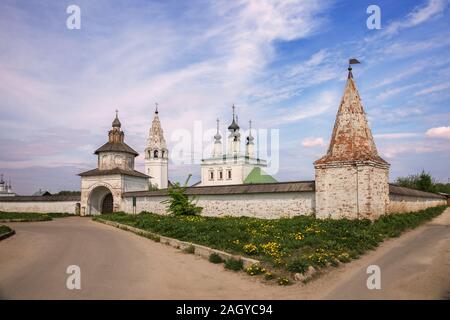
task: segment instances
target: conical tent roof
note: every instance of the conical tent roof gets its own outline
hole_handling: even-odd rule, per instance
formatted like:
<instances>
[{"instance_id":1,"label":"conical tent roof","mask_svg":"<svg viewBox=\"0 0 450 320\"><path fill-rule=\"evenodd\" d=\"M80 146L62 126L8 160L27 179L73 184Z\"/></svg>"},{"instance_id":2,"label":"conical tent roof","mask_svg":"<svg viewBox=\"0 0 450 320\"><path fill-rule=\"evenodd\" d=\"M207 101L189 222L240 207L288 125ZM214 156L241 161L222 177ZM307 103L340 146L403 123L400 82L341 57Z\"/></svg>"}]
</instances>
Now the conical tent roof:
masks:
<instances>
[{"instance_id":1,"label":"conical tent roof","mask_svg":"<svg viewBox=\"0 0 450 320\"><path fill-rule=\"evenodd\" d=\"M351 68L349 68L349 73L343 96L339 108L336 118L334 127L328 150L326 155L315 162L316 165L338 162L359 161L370 161L385 164L389 164L379 156L373 138L361 101L356 85L351 72Z\"/></svg>"}]
</instances>

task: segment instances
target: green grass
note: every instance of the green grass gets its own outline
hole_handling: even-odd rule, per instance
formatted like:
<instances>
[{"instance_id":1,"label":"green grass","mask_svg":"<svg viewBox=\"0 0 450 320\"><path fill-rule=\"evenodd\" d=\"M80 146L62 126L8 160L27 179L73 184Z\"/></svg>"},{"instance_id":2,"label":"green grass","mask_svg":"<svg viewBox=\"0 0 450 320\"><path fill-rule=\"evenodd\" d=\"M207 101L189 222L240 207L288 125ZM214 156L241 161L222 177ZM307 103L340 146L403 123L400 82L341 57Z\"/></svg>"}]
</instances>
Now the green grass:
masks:
<instances>
[{"instance_id":1,"label":"green grass","mask_svg":"<svg viewBox=\"0 0 450 320\"><path fill-rule=\"evenodd\" d=\"M5 225L0 225L0 235L2 235L11 231L12 231L12 229Z\"/></svg>"},{"instance_id":2,"label":"green grass","mask_svg":"<svg viewBox=\"0 0 450 320\"><path fill-rule=\"evenodd\" d=\"M441 206L413 213L385 215L374 222L367 220L350 220L346 219L334 220L330 219L320 220L310 216L303 216L271 220L243 217L217 217L159 215L150 213L143 213L136 215L131 215L120 213L102 215L101 218L125 224L177 239L207 246L234 254L248 256L259 260L267 267L287 273L305 272L310 265L318 269L331 265L348 262L358 257L368 250L374 249L385 239L398 236L403 232L435 217L444 211L447 206Z\"/></svg>"},{"instance_id":3,"label":"green grass","mask_svg":"<svg viewBox=\"0 0 450 320\"><path fill-rule=\"evenodd\" d=\"M66 213L34 213L14 212L0 212L0 221L2 221L15 220L24 222L41 221L48 221L53 219L51 218L59 218L71 216L70 214Z\"/></svg>"}]
</instances>

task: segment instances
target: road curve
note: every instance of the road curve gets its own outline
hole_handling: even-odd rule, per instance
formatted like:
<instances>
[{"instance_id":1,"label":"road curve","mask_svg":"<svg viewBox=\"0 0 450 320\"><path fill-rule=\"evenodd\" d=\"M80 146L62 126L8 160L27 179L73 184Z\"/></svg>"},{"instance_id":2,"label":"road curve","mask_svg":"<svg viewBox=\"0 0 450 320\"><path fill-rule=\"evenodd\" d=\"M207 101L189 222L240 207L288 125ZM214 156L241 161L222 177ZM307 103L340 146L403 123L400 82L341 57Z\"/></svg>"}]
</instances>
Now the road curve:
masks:
<instances>
[{"instance_id":1,"label":"road curve","mask_svg":"<svg viewBox=\"0 0 450 320\"><path fill-rule=\"evenodd\" d=\"M0 299L322 299L407 299L411 298L434 299L448 297L450 285L450 208L445 213L431 222L398 238L386 241L375 251L370 252L357 261L332 269L317 280L305 285L296 284L286 287L266 284L241 272L237 273L224 270L222 265L215 265L197 256L184 253L176 249L121 230L92 221L88 218L75 217L58 219L48 222L8 223L16 231L16 235L0 242ZM382 290L368 290L366 286L366 267L375 263L381 267ZM78 265L81 269L81 290L70 290L66 288L66 270L69 265Z\"/></svg>"}]
</instances>

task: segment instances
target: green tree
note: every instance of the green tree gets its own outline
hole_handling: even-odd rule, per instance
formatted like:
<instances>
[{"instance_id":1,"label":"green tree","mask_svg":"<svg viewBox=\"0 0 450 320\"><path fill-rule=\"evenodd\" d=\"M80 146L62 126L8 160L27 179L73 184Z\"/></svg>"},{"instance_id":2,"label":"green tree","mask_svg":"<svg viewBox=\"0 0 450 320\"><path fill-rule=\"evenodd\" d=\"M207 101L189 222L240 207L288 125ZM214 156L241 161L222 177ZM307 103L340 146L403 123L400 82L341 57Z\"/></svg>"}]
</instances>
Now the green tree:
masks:
<instances>
[{"instance_id":1,"label":"green tree","mask_svg":"<svg viewBox=\"0 0 450 320\"><path fill-rule=\"evenodd\" d=\"M410 175L406 177L401 177L397 178L396 183L401 186L419 190L430 192L437 192L437 190L435 182L431 175L423 170L420 174Z\"/></svg>"},{"instance_id":2,"label":"green tree","mask_svg":"<svg viewBox=\"0 0 450 320\"><path fill-rule=\"evenodd\" d=\"M169 209L168 207L169 212L175 215L196 215L200 213L203 208L197 206L194 202L195 199L190 199L186 194L187 185L191 175L190 173L183 186L181 186L178 182L174 184L168 188L168 193L169 199L163 201L161 202L169 204Z\"/></svg>"}]
</instances>

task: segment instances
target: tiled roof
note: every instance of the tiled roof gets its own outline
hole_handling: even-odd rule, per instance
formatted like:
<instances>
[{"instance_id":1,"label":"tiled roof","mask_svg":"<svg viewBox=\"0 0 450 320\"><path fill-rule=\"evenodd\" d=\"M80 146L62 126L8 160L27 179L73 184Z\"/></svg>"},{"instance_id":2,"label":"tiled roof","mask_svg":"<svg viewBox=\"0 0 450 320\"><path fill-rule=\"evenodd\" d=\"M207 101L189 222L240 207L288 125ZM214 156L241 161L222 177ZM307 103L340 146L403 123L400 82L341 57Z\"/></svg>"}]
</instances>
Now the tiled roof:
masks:
<instances>
[{"instance_id":1,"label":"tiled roof","mask_svg":"<svg viewBox=\"0 0 450 320\"><path fill-rule=\"evenodd\" d=\"M445 199L448 198L444 195L417 190L399 186L393 184L389 184L389 194L415 197L432 198L438 198Z\"/></svg>"},{"instance_id":2,"label":"tiled roof","mask_svg":"<svg viewBox=\"0 0 450 320\"><path fill-rule=\"evenodd\" d=\"M78 175L83 177L84 176L95 176L112 175L121 174L131 176L141 177L145 178L149 178L149 176L135 170L131 171L129 170L125 170L118 168L116 168L108 170L101 170L97 168L97 169L90 170L79 174Z\"/></svg>"},{"instance_id":3,"label":"tiled roof","mask_svg":"<svg viewBox=\"0 0 450 320\"><path fill-rule=\"evenodd\" d=\"M243 184L237 185L215 186L188 187L186 191L186 195L211 195L234 194L243 194L266 193L298 192L313 192L315 189L315 181L295 181L293 182L261 183L257 184ZM125 197L130 197L134 196L138 197L151 196L162 196L167 194L167 189L160 189L162 190L148 191L143 191L127 192L122 195Z\"/></svg>"},{"instance_id":4,"label":"tiled roof","mask_svg":"<svg viewBox=\"0 0 450 320\"><path fill-rule=\"evenodd\" d=\"M132 154L138 157L138 153L133 149L123 142L107 142L102 146L95 151L95 155L101 152L123 152Z\"/></svg>"},{"instance_id":5,"label":"tiled roof","mask_svg":"<svg viewBox=\"0 0 450 320\"><path fill-rule=\"evenodd\" d=\"M326 155L315 162L314 165L326 164L336 162L361 161L371 161L385 165L389 164L379 156L373 138L361 101L357 88L350 71L344 92L336 118L335 123L330 142L329 148Z\"/></svg>"}]
</instances>

